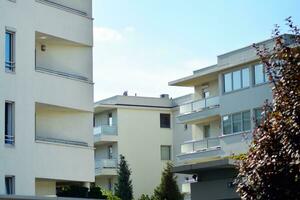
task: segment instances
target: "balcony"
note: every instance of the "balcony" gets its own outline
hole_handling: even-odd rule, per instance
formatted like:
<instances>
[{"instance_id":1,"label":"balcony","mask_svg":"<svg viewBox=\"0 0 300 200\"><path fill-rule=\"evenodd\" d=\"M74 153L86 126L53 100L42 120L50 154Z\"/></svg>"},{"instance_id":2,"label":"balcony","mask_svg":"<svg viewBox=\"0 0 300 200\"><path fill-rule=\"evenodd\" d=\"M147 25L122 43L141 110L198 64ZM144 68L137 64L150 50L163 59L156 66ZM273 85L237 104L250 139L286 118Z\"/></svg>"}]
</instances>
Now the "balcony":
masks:
<instances>
[{"instance_id":1,"label":"balcony","mask_svg":"<svg viewBox=\"0 0 300 200\"><path fill-rule=\"evenodd\" d=\"M94 130L94 144L97 145L105 144L115 142L117 142L117 126L115 125L100 125L102 126L95 127Z\"/></svg>"},{"instance_id":2,"label":"balcony","mask_svg":"<svg viewBox=\"0 0 300 200\"><path fill-rule=\"evenodd\" d=\"M180 114L177 118L178 122L181 123L187 123L196 121L200 121L205 118L214 116L219 115L219 96L214 96L216 97L211 97L194 101L186 104L181 105L179 109L180 110Z\"/></svg>"},{"instance_id":3,"label":"balcony","mask_svg":"<svg viewBox=\"0 0 300 200\"><path fill-rule=\"evenodd\" d=\"M75 14L85 17L91 17L91 2L87 1L71 1L73 2L62 0L36 0L36 2L44 4L55 8L59 9Z\"/></svg>"},{"instance_id":4,"label":"balcony","mask_svg":"<svg viewBox=\"0 0 300 200\"><path fill-rule=\"evenodd\" d=\"M90 47L71 41L51 35L39 32L36 32L35 37L35 71L37 72L49 74L69 79L75 80L92 84L92 65L91 60L92 54L92 50Z\"/></svg>"},{"instance_id":5,"label":"balcony","mask_svg":"<svg viewBox=\"0 0 300 200\"><path fill-rule=\"evenodd\" d=\"M95 161L95 175L98 176L112 176L117 175L117 159L100 159Z\"/></svg>"},{"instance_id":6,"label":"balcony","mask_svg":"<svg viewBox=\"0 0 300 200\"><path fill-rule=\"evenodd\" d=\"M177 155L178 162L184 164L212 160L228 156L235 154L235 155L247 152L251 141L251 134L247 133L238 133L236 134L224 135L217 137L194 141L189 141L181 145L181 154Z\"/></svg>"}]
</instances>

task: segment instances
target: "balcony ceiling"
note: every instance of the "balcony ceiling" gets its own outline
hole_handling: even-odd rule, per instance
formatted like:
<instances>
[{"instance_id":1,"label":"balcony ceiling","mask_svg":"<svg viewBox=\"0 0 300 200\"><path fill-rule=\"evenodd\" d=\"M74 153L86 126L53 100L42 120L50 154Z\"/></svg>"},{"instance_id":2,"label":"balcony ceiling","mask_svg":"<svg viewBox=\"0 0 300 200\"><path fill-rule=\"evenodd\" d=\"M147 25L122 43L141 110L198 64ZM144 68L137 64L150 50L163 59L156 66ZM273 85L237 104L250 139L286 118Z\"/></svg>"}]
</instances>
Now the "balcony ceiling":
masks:
<instances>
[{"instance_id":1,"label":"balcony ceiling","mask_svg":"<svg viewBox=\"0 0 300 200\"><path fill-rule=\"evenodd\" d=\"M85 45L68 40L51 35L39 32L36 32L35 37L36 42L50 44L68 45L75 46L83 46Z\"/></svg>"}]
</instances>

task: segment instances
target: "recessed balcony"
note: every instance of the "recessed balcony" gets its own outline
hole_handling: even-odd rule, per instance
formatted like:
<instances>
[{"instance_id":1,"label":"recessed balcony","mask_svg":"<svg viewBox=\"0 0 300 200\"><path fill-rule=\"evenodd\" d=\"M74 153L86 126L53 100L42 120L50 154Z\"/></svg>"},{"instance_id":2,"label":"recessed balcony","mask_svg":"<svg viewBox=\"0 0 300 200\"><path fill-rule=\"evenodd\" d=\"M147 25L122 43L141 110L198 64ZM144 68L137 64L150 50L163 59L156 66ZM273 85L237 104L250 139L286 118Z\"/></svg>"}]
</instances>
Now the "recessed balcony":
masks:
<instances>
[{"instance_id":1,"label":"recessed balcony","mask_svg":"<svg viewBox=\"0 0 300 200\"><path fill-rule=\"evenodd\" d=\"M196 121L200 121L208 117L212 117L218 115L219 115L219 96L214 96L216 97L212 97L196 100L195 101L185 104L181 105L179 109L180 109L180 114L177 118L178 122L181 123L191 123Z\"/></svg>"},{"instance_id":2,"label":"recessed balcony","mask_svg":"<svg viewBox=\"0 0 300 200\"><path fill-rule=\"evenodd\" d=\"M177 155L178 162L182 164L187 164L197 162L212 160L232 155L236 155L247 152L252 138L250 133L235 133L237 134L223 135L218 137L210 138L202 139L204 140L188 141L181 145L181 154Z\"/></svg>"},{"instance_id":3,"label":"recessed balcony","mask_svg":"<svg viewBox=\"0 0 300 200\"><path fill-rule=\"evenodd\" d=\"M52 35L36 32L35 45L35 68L36 72L46 73L57 76L80 81L90 83L92 83L92 48L78 43L61 38Z\"/></svg>"},{"instance_id":4,"label":"recessed balcony","mask_svg":"<svg viewBox=\"0 0 300 200\"><path fill-rule=\"evenodd\" d=\"M94 144L97 145L105 144L110 143L116 142L118 141L117 130L117 126L115 125L100 125L102 126L94 127Z\"/></svg>"},{"instance_id":5,"label":"recessed balcony","mask_svg":"<svg viewBox=\"0 0 300 200\"><path fill-rule=\"evenodd\" d=\"M95 161L95 175L98 176L112 176L117 175L117 159L100 159Z\"/></svg>"}]
</instances>

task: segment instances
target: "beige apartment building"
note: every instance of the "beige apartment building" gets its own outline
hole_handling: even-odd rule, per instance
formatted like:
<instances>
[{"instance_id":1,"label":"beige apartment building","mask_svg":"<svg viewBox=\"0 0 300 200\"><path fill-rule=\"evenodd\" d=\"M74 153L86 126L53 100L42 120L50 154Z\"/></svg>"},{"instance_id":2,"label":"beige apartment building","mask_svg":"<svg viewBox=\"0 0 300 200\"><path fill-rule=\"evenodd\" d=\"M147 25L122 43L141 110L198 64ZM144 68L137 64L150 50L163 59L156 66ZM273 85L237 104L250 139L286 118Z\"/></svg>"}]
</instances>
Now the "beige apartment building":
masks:
<instances>
[{"instance_id":1,"label":"beige apartment building","mask_svg":"<svg viewBox=\"0 0 300 200\"><path fill-rule=\"evenodd\" d=\"M1 132L0 139L0 195L24 195L32 196L39 195L56 196L56 190L65 185L74 184L87 185L95 180L94 171L93 128L93 95L92 72L92 47L93 43L92 0L0 0L0 61L1 65L0 76L0 128Z\"/></svg>"},{"instance_id":2,"label":"beige apartment building","mask_svg":"<svg viewBox=\"0 0 300 200\"><path fill-rule=\"evenodd\" d=\"M95 105L94 124L95 166L96 184L112 191L117 177L117 165L120 154L124 155L132 171L132 179L134 196L136 199L143 194L152 195L155 187L159 185L161 177L161 173L166 163L172 159L172 137L173 131L172 110L173 106L172 102L167 95L162 95L161 98L130 96L122 95L124 96L116 96L96 102Z\"/></svg>"}]
</instances>

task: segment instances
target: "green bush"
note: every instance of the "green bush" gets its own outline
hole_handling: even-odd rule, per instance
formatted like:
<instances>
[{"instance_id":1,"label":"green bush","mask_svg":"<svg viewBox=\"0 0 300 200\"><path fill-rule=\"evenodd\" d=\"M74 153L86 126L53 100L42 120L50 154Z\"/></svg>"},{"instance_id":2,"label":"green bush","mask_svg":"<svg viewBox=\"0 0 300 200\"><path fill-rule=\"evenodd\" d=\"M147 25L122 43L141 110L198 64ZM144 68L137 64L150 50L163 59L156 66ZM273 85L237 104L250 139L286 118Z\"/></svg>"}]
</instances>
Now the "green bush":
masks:
<instances>
[{"instance_id":1,"label":"green bush","mask_svg":"<svg viewBox=\"0 0 300 200\"><path fill-rule=\"evenodd\" d=\"M69 186L64 186L59 189L58 188L57 195L59 197L72 197L83 198L87 198L88 196L88 188L82 186L76 185L71 185Z\"/></svg>"},{"instance_id":2,"label":"green bush","mask_svg":"<svg viewBox=\"0 0 300 200\"><path fill-rule=\"evenodd\" d=\"M91 185L90 189L88 193L88 198L102 199L106 199L107 197L104 195L103 194L100 187L95 185Z\"/></svg>"},{"instance_id":3,"label":"green bush","mask_svg":"<svg viewBox=\"0 0 300 200\"><path fill-rule=\"evenodd\" d=\"M101 190L103 195L104 195L107 200L123 200L118 197L114 195L113 195L111 191L102 189L103 190Z\"/></svg>"}]
</instances>

